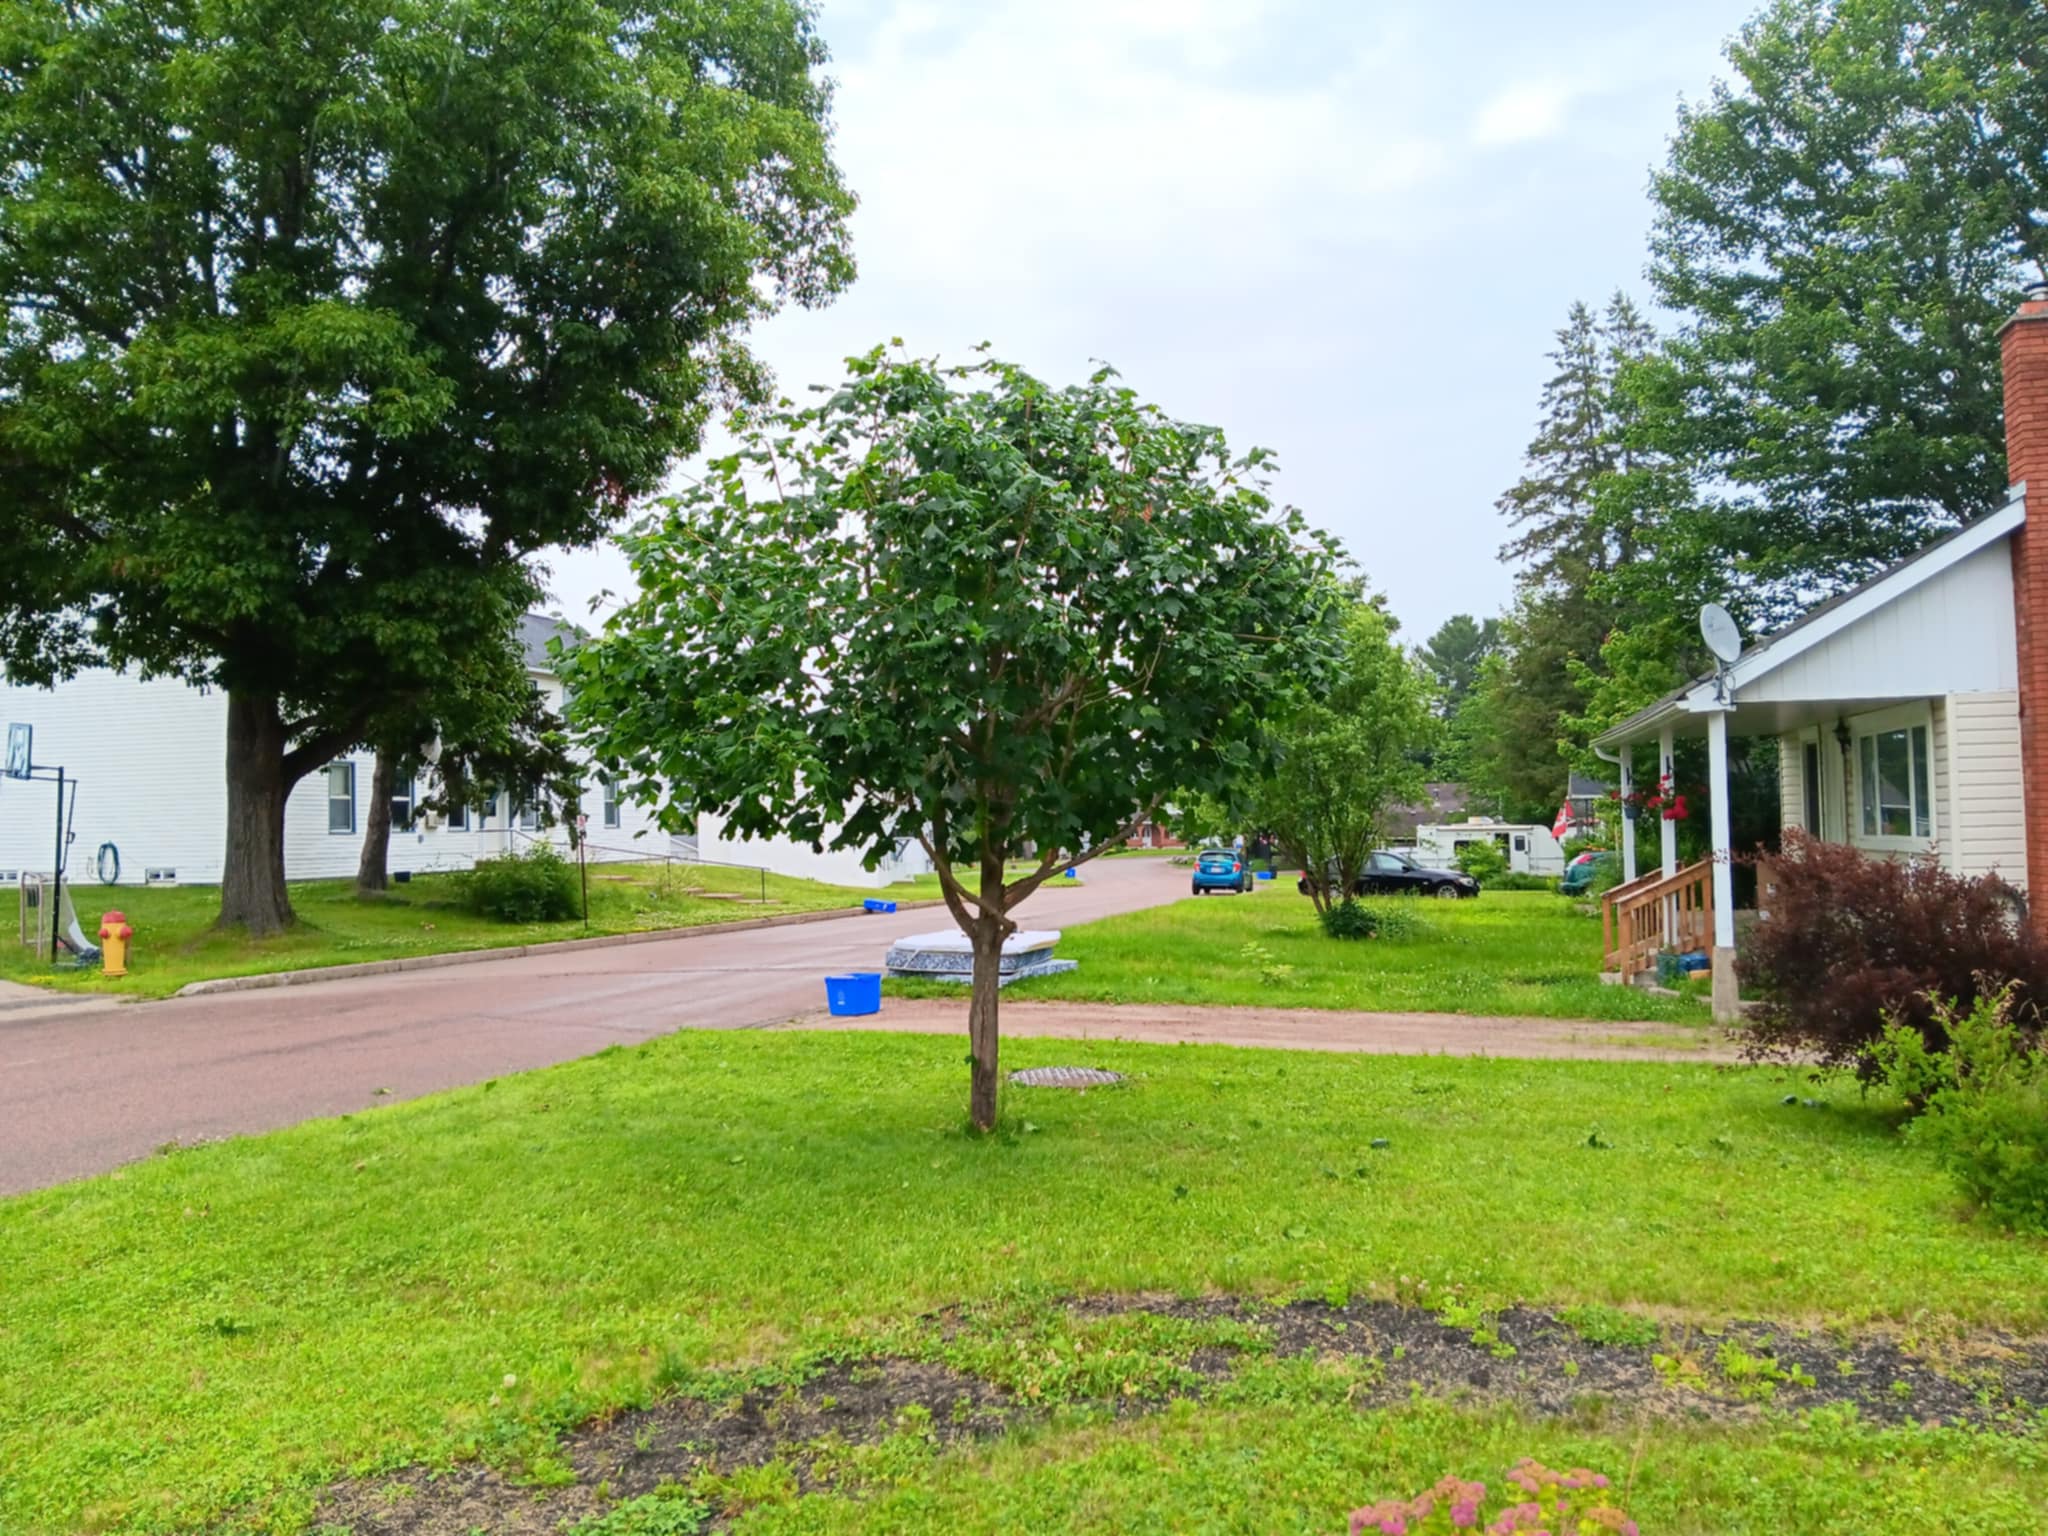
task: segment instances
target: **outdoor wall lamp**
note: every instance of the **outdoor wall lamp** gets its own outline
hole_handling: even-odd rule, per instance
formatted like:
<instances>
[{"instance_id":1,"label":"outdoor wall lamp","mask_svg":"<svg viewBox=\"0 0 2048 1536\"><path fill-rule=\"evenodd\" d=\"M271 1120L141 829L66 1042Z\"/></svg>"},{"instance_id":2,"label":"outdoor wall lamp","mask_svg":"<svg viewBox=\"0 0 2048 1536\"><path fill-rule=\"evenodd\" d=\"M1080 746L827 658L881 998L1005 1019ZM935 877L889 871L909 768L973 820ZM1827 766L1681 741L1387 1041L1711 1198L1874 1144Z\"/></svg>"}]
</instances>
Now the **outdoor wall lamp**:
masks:
<instances>
[{"instance_id":1,"label":"outdoor wall lamp","mask_svg":"<svg viewBox=\"0 0 2048 1536\"><path fill-rule=\"evenodd\" d=\"M1850 753L1853 742L1852 735L1844 720L1839 718L1833 734L1845 758Z\"/></svg>"}]
</instances>

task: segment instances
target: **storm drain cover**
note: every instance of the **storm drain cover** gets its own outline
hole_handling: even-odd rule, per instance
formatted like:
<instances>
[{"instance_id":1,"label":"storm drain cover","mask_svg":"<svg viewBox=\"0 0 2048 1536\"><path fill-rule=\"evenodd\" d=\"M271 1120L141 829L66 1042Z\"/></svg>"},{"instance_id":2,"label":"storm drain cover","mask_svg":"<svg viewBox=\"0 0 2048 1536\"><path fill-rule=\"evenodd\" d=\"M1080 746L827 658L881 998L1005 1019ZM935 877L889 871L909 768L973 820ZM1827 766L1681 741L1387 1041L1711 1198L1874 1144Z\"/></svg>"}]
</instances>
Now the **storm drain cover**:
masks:
<instances>
[{"instance_id":1,"label":"storm drain cover","mask_svg":"<svg viewBox=\"0 0 2048 1536\"><path fill-rule=\"evenodd\" d=\"M1018 1085L1082 1089L1116 1084L1124 1080L1122 1075L1112 1071L1090 1068L1057 1066L1035 1068L1016 1071L1010 1074L1010 1081Z\"/></svg>"}]
</instances>

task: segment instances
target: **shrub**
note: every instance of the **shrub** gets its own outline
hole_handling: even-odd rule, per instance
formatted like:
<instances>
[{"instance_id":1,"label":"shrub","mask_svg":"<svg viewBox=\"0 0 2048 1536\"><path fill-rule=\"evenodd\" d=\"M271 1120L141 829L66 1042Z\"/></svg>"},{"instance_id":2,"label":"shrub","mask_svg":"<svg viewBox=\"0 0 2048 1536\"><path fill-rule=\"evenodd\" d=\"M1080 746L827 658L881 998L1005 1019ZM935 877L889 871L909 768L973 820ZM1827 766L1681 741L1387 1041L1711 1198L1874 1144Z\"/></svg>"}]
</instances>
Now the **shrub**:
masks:
<instances>
[{"instance_id":1,"label":"shrub","mask_svg":"<svg viewBox=\"0 0 2048 1536\"><path fill-rule=\"evenodd\" d=\"M1583 1468L1560 1473L1526 1458L1508 1473L1500 1500L1490 1504L1486 1484L1449 1476L1410 1500L1385 1500L1357 1509L1350 1515L1349 1536L1422 1536L1459 1531L1483 1531L1491 1536L1546 1532L1556 1536L1638 1536L1636 1523L1597 1496L1610 1485L1606 1477Z\"/></svg>"},{"instance_id":2,"label":"shrub","mask_svg":"<svg viewBox=\"0 0 2048 1536\"><path fill-rule=\"evenodd\" d=\"M1740 976L1764 995L1748 1029L1752 1055L1810 1050L1828 1065L1854 1066L1866 1079L1875 1073L1874 1048L1888 1020L1916 1029L1931 1052L1945 1049L1946 1033L1934 1014L1937 1001L1951 1001L1967 1012L1983 992L2015 983L2010 1016L2024 1034L2040 1030L2048 1000L2048 946L2017 913L2012 889L1994 876L1965 878L1946 871L1930 858L1890 861L1789 831L1766 921L1757 922L1739 959Z\"/></svg>"},{"instance_id":3,"label":"shrub","mask_svg":"<svg viewBox=\"0 0 2048 1536\"><path fill-rule=\"evenodd\" d=\"M1508 872L1508 860L1495 841L1489 838L1465 842L1457 846L1454 861L1460 871L1486 884Z\"/></svg>"},{"instance_id":4,"label":"shrub","mask_svg":"<svg viewBox=\"0 0 2048 1536\"><path fill-rule=\"evenodd\" d=\"M1331 938L1349 940L1360 940L1372 938L1381 930L1381 919L1375 911L1352 898L1347 899L1326 908L1319 915L1324 932Z\"/></svg>"},{"instance_id":5,"label":"shrub","mask_svg":"<svg viewBox=\"0 0 2048 1536\"><path fill-rule=\"evenodd\" d=\"M1488 889L1498 891L1535 891L1554 892L1557 887L1557 878L1513 871L1505 871L1499 875L1481 882Z\"/></svg>"},{"instance_id":6,"label":"shrub","mask_svg":"<svg viewBox=\"0 0 2048 1536\"><path fill-rule=\"evenodd\" d=\"M478 861L472 869L457 876L457 898L466 909L500 922L526 924L571 919L578 915L580 905L574 868L550 846L537 843L524 852Z\"/></svg>"},{"instance_id":7,"label":"shrub","mask_svg":"<svg viewBox=\"0 0 2048 1536\"><path fill-rule=\"evenodd\" d=\"M1908 1129L1909 1139L1930 1149L1967 1195L1999 1224L2020 1232L2048 1234L2048 1061L2039 1044L2014 1026L2011 1014L2013 992L2010 986L1980 995L1967 1009L1937 1002L1932 1021L1947 1038L1946 1052L1929 1052L1923 1029L1903 1022L1888 1023L1873 1053L1886 1083L1921 1112Z\"/></svg>"}]
</instances>

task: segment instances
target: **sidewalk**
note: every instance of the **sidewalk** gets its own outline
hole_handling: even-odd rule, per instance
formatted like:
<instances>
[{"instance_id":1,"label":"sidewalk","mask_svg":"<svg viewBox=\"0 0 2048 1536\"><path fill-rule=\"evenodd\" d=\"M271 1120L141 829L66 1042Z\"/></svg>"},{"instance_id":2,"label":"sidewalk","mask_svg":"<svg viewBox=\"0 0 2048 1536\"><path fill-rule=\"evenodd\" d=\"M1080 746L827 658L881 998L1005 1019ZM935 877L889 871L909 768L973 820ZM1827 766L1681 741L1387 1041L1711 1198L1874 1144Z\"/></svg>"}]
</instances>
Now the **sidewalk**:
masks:
<instances>
[{"instance_id":1,"label":"sidewalk","mask_svg":"<svg viewBox=\"0 0 2048 1536\"><path fill-rule=\"evenodd\" d=\"M1386 1054L1442 1054L1537 1059L1735 1063L1742 1061L1737 1043L1720 1029L1682 1025L1527 1018L1486 1018L1449 1014L1036 1002L1005 998L1000 1007L1000 1029L1005 1036L1202 1044ZM966 997L964 988L959 1001L885 999L881 1014L843 1019L816 1012L774 1027L788 1029L855 1029L925 1033L965 1033Z\"/></svg>"}]
</instances>

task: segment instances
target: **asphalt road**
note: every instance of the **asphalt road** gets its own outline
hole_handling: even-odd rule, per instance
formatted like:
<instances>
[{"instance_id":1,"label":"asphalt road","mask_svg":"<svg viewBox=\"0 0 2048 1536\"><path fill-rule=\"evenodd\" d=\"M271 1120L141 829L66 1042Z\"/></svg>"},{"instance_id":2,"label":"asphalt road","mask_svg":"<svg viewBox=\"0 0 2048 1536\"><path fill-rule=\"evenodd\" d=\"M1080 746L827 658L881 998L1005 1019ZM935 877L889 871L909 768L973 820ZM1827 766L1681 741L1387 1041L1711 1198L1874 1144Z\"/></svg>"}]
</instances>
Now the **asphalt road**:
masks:
<instances>
[{"instance_id":1,"label":"asphalt road","mask_svg":"<svg viewBox=\"0 0 2048 1536\"><path fill-rule=\"evenodd\" d=\"M823 974L878 967L893 938L952 926L943 907L736 933L703 932L639 945L545 953L447 968L14 1019L0 1010L0 1193L13 1193L103 1171L171 1144L259 1132L572 1059L618 1042L634 1042L681 1028L744 1028L779 1022L821 1006ZM1171 901L1186 893L1186 872L1158 859L1129 857L1090 864L1080 889L1041 890L1018 914L1027 927L1053 928Z\"/></svg>"}]
</instances>

